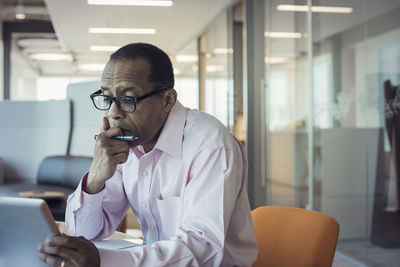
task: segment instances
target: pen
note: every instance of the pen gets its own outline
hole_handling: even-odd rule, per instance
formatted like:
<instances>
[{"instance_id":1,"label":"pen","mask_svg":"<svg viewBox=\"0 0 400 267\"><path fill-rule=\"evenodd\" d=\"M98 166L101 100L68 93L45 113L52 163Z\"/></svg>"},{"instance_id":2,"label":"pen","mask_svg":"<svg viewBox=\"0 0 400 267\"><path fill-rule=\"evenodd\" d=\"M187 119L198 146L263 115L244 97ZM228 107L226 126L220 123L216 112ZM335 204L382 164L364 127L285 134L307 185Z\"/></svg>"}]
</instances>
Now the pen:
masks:
<instances>
[{"instance_id":1,"label":"pen","mask_svg":"<svg viewBox=\"0 0 400 267\"><path fill-rule=\"evenodd\" d=\"M135 136L112 136L111 140L112 139L114 140L127 141L133 141L137 139L139 139ZM96 134L94 137L95 141L97 137L97 136Z\"/></svg>"}]
</instances>

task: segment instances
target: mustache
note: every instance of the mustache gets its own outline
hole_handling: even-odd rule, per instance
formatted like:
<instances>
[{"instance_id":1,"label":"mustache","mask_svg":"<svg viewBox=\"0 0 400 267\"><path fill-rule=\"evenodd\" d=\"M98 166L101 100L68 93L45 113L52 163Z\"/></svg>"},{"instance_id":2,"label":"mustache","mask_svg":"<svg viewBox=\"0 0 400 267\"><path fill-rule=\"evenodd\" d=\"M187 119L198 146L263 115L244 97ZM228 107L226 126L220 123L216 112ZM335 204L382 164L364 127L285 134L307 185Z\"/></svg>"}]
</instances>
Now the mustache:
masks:
<instances>
[{"instance_id":1,"label":"mustache","mask_svg":"<svg viewBox=\"0 0 400 267\"><path fill-rule=\"evenodd\" d=\"M124 126L126 125L123 125L117 121L110 119L109 118L109 122L110 128L117 127L118 127L124 130L128 130L128 127Z\"/></svg>"},{"instance_id":2,"label":"mustache","mask_svg":"<svg viewBox=\"0 0 400 267\"><path fill-rule=\"evenodd\" d=\"M121 128L121 129L123 133L123 135L134 135L134 134L131 129L131 127L129 127L116 120L114 120L110 119L109 122L110 128L117 127Z\"/></svg>"}]
</instances>

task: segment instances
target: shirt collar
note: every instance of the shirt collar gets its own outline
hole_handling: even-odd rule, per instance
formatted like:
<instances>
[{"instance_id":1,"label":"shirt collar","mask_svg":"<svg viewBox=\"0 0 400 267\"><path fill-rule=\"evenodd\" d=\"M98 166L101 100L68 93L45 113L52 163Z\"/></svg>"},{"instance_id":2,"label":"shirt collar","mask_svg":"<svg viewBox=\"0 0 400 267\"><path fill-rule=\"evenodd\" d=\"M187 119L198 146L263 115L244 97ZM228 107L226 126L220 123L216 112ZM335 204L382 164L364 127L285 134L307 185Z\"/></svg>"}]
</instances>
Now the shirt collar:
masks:
<instances>
[{"instance_id":1,"label":"shirt collar","mask_svg":"<svg viewBox=\"0 0 400 267\"><path fill-rule=\"evenodd\" d=\"M187 109L177 100L170 112L161 132L156 144L154 148L156 148L165 152L180 159L182 154L182 150L183 132L186 120L187 113Z\"/></svg>"}]
</instances>

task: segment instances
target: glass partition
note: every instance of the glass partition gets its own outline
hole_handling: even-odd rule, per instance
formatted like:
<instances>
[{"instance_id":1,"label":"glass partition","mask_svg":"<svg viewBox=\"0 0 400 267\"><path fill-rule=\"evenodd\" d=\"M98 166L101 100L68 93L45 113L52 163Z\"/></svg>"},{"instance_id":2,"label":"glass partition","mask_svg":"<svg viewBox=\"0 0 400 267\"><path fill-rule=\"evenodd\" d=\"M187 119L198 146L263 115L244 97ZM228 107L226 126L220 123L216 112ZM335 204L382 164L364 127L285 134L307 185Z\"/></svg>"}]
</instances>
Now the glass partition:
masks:
<instances>
[{"instance_id":1,"label":"glass partition","mask_svg":"<svg viewBox=\"0 0 400 267\"><path fill-rule=\"evenodd\" d=\"M232 23L228 12L223 12L218 16L204 34L205 44L201 51L205 56L205 102L205 111L213 115L220 120L223 124L229 128L233 127L233 84L232 69L233 51L231 37L232 39L231 27Z\"/></svg>"},{"instance_id":2,"label":"glass partition","mask_svg":"<svg viewBox=\"0 0 400 267\"><path fill-rule=\"evenodd\" d=\"M267 146L267 204L301 207L309 207L335 217L341 225L337 256L352 257L355 263L377 266L396 266L400 244L400 211L399 207L400 183L400 143L397 139L400 131L400 23L400 2L391 0L376 1L370 0L312 0L311 12L307 5L308 1L266 0L265 49L267 92L267 123L268 127ZM307 24L307 15L312 15L312 20Z\"/></svg>"},{"instance_id":3,"label":"glass partition","mask_svg":"<svg viewBox=\"0 0 400 267\"><path fill-rule=\"evenodd\" d=\"M307 159L307 122L309 99L309 75L307 62L308 50L307 13L278 11L278 7L282 4L295 3L295 1L272 0L266 1L265 48L266 79L267 89L267 181L267 202L271 205L285 205L305 208L308 200L307 193L308 164Z\"/></svg>"},{"instance_id":4,"label":"glass partition","mask_svg":"<svg viewBox=\"0 0 400 267\"><path fill-rule=\"evenodd\" d=\"M196 40L192 40L183 48L179 52L175 57L171 57L173 62L175 79L175 88L178 94L178 100L185 106L194 109L199 109L199 89L198 74L199 62L197 54L198 50Z\"/></svg>"}]
</instances>

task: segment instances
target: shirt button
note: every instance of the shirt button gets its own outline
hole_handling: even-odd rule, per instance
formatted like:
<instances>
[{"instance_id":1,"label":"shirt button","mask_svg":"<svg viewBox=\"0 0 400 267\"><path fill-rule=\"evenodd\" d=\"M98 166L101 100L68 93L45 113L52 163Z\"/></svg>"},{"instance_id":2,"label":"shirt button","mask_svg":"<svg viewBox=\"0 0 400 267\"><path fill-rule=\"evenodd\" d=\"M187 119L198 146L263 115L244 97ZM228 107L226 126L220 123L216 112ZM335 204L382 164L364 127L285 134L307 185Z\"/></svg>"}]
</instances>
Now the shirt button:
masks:
<instances>
[{"instance_id":1,"label":"shirt button","mask_svg":"<svg viewBox=\"0 0 400 267\"><path fill-rule=\"evenodd\" d=\"M157 229L153 226L152 228L151 226L151 230L154 231Z\"/></svg>"},{"instance_id":2,"label":"shirt button","mask_svg":"<svg viewBox=\"0 0 400 267\"><path fill-rule=\"evenodd\" d=\"M148 174L147 170L144 170L142 174L144 174L142 175L146 177Z\"/></svg>"},{"instance_id":3,"label":"shirt button","mask_svg":"<svg viewBox=\"0 0 400 267\"><path fill-rule=\"evenodd\" d=\"M142 202L143 207L146 208L147 208L147 203L146 202Z\"/></svg>"}]
</instances>

